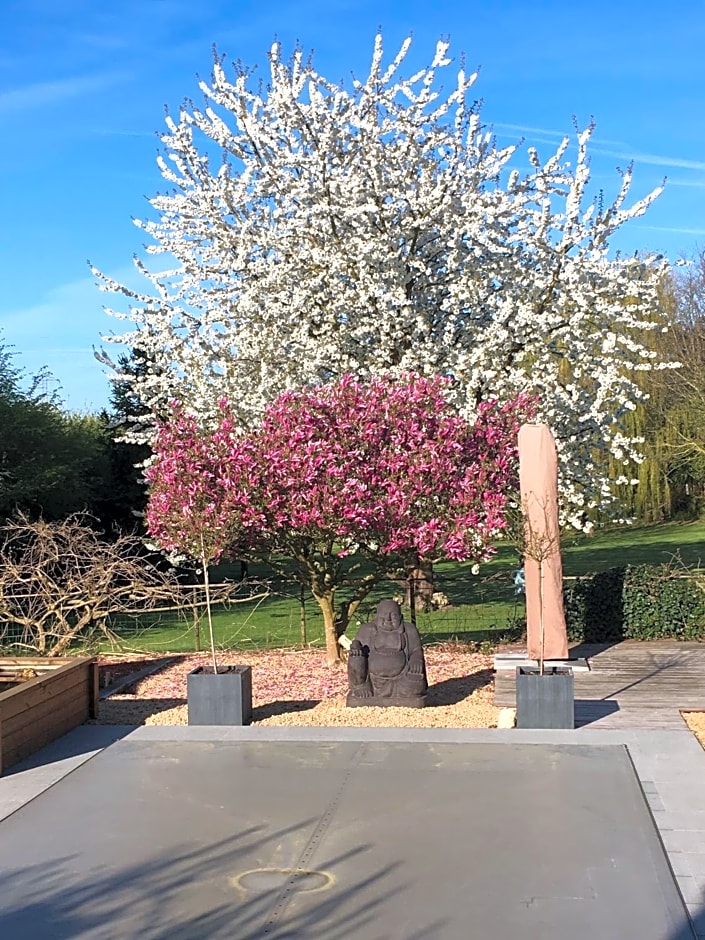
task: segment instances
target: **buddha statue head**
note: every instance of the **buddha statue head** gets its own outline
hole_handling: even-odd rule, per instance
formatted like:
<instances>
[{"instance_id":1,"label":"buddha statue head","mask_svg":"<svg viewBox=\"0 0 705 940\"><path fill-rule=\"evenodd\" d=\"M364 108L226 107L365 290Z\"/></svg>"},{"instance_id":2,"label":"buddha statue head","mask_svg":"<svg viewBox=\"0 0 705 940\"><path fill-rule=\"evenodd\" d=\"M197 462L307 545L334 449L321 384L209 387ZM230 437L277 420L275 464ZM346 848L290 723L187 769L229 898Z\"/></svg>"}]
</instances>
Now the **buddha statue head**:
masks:
<instances>
[{"instance_id":1,"label":"buddha statue head","mask_svg":"<svg viewBox=\"0 0 705 940\"><path fill-rule=\"evenodd\" d=\"M401 631L403 624L403 618L400 605L395 600L384 600L378 605L374 622L378 629L390 631Z\"/></svg>"}]
</instances>

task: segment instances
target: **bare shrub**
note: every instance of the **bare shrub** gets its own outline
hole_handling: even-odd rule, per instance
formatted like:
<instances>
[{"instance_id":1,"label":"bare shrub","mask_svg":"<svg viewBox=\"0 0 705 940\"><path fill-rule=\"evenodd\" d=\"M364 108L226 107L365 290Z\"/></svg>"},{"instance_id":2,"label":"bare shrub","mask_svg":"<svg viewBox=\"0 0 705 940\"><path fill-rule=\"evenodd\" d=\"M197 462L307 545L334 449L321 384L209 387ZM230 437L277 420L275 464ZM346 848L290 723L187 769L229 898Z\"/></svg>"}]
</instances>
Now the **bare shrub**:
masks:
<instances>
[{"instance_id":1,"label":"bare shrub","mask_svg":"<svg viewBox=\"0 0 705 940\"><path fill-rule=\"evenodd\" d=\"M101 635L111 640L116 640L108 625L108 618L113 615L153 608L165 603L185 607L190 603L172 570L160 570L145 554L144 548L136 537L123 535L110 542L90 527L87 518L79 515L60 522L30 522L24 515L0 528L0 645L26 649L40 655L60 656L77 640L86 641Z\"/></svg>"}]
</instances>

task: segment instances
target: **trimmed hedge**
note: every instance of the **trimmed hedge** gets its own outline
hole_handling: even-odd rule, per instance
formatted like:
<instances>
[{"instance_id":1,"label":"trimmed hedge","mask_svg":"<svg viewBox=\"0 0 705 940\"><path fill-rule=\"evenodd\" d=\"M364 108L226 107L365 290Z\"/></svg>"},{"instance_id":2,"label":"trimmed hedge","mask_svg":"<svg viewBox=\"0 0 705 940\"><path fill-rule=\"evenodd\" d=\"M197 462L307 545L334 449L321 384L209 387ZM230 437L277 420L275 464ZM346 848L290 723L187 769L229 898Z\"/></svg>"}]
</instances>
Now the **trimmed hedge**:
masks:
<instances>
[{"instance_id":1,"label":"trimmed hedge","mask_svg":"<svg viewBox=\"0 0 705 940\"><path fill-rule=\"evenodd\" d=\"M564 604L569 640L581 642L605 642L627 639L649 640L667 638L686 640L705 640L705 591L696 577L684 577L682 567L665 564L660 566L646 565L617 567L564 584Z\"/></svg>"}]
</instances>

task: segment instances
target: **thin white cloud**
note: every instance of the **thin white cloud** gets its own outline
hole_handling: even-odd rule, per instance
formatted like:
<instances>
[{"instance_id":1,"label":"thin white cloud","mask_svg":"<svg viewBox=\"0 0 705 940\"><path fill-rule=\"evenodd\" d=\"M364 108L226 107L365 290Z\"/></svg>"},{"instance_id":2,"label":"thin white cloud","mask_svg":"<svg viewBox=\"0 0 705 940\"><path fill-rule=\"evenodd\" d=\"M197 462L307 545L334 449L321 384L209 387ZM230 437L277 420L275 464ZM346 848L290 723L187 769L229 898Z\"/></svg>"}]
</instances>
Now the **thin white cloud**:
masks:
<instances>
[{"instance_id":1,"label":"thin white cloud","mask_svg":"<svg viewBox=\"0 0 705 940\"><path fill-rule=\"evenodd\" d=\"M95 310L100 310L100 296L94 287L92 278L88 277L51 288L39 297L36 303L20 308L0 310L0 327L5 331L6 337L12 331L12 341L22 345L26 344L36 348L46 345L46 338L60 335L65 326L74 327L85 318L82 312L91 300Z\"/></svg>"},{"instance_id":2,"label":"thin white cloud","mask_svg":"<svg viewBox=\"0 0 705 940\"><path fill-rule=\"evenodd\" d=\"M673 157L649 153L629 152L628 144L623 141L616 141L593 137L590 148L592 153L651 165L705 171L705 161L679 157ZM561 131L526 125L496 122L491 125L494 129L501 129L534 135L541 135L547 143L553 141L557 143L567 136L571 137L571 132ZM679 185L689 185L687 182Z\"/></svg>"},{"instance_id":3,"label":"thin white cloud","mask_svg":"<svg viewBox=\"0 0 705 940\"><path fill-rule=\"evenodd\" d=\"M106 87L129 79L129 73L122 71L113 71L50 81L34 83L7 91L0 92L0 113L45 107L75 97L102 90Z\"/></svg>"},{"instance_id":4,"label":"thin white cloud","mask_svg":"<svg viewBox=\"0 0 705 940\"><path fill-rule=\"evenodd\" d=\"M543 142L554 142L558 144L566 137L574 137L575 133L574 128L566 128L562 130L550 129L525 125L498 122L490 124L493 129L503 129L508 131L532 134L530 143L543 138ZM629 146L623 141L612 140L596 136L592 138L592 145L609 146L623 148Z\"/></svg>"},{"instance_id":5,"label":"thin white cloud","mask_svg":"<svg viewBox=\"0 0 705 940\"><path fill-rule=\"evenodd\" d=\"M680 227L658 226L638 223L634 223L633 227L637 228L663 232L699 236L705 236L705 228L692 228Z\"/></svg>"},{"instance_id":6,"label":"thin white cloud","mask_svg":"<svg viewBox=\"0 0 705 940\"><path fill-rule=\"evenodd\" d=\"M91 128L89 133L99 136L135 137L139 138L143 137L154 138L159 138L163 132L155 131L121 129L99 128Z\"/></svg>"},{"instance_id":7,"label":"thin white cloud","mask_svg":"<svg viewBox=\"0 0 705 940\"><path fill-rule=\"evenodd\" d=\"M705 188L705 179L697 179L689 180L668 178L668 186L675 186L689 188Z\"/></svg>"},{"instance_id":8,"label":"thin white cloud","mask_svg":"<svg viewBox=\"0 0 705 940\"><path fill-rule=\"evenodd\" d=\"M112 298L98 290L94 279L91 275L44 291L33 304L20 308L0 310L0 335L4 343L13 346L18 355L17 364L33 375L45 366L59 384L61 396L69 408L78 409L103 406L108 399L109 387L104 368L93 357L93 347L101 346L101 336L120 329L122 325L106 314L102 308ZM132 265L109 272L119 281L132 284L139 278Z\"/></svg>"},{"instance_id":9,"label":"thin white cloud","mask_svg":"<svg viewBox=\"0 0 705 940\"><path fill-rule=\"evenodd\" d=\"M525 133L529 133L533 135L542 135L546 137L553 138L558 142L567 136L565 131L560 131L523 125L508 123L493 122L490 126L494 129L502 129L514 132Z\"/></svg>"},{"instance_id":10,"label":"thin white cloud","mask_svg":"<svg viewBox=\"0 0 705 940\"><path fill-rule=\"evenodd\" d=\"M705 171L705 161L701 161L678 157L671 157L647 153L630 153L623 151L607 149L600 146L596 146L592 148L592 152L601 155L614 157L631 161L638 163L660 166Z\"/></svg>"},{"instance_id":11,"label":"thin white cloud","mask_svg":"<svg viewBox=\"0 0 705 940\"><path fill-rule=\"evenodd\" d=\"M93 277L89 276L51 288L40 296L36 303L20 308L0 310L0 328L6 341L15 344L19 351L31 350L46 356L60 352L77 353L82 349L91 353L92 346L100 343L101 334L109 333L118 327L117 321L105 314L103 307L110 302L110 296L99 290ZM139 286L142 280L132 265L108 272L119 282Z\"/></svg>"},{"instance_id":12,"label":"thin white cloud","mask_svg":"<svg viewBox=\"0 0 705 940\"><path fill-rule=\"evenodd\" d=\"M525 138L526 145L533 146L539 144L546 144L555 150L567 135L548 137L550 136L543 136L540 132L532 133L531 138ZM496 126L492 126L491 130L498 139L507 140L516 145L520 139L516 134L508 132L501 132L497 133Z\"/></svg>"}]
</instances>

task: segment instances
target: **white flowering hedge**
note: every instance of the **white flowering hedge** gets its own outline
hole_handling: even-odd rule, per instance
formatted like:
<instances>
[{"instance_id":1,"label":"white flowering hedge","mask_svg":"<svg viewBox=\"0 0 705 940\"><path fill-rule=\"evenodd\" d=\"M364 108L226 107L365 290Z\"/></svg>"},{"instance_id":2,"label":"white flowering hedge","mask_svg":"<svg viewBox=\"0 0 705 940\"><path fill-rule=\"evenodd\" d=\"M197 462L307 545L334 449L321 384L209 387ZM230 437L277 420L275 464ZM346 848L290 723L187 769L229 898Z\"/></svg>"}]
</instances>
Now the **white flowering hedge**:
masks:
<instances>
[{"instance_id":1,"label":"white flowering hedge","mask_svg":"<svg viewBox=\"0 0 705 940\"><path fill-rule=\"evenodd\" d=\"M617 198L609 204L587 198L591 126L579 133L572 165L567 137L545 162L529 147L530 169L511 169L516 147L498 148L470 95L477 76L460 71L450 81L447 43L439 41L431 65L406 78L401 73L410 42L387 64L378 36L368 77L347 87L322 77L299 49L285 62L278 43L271 48L269 82L264 89L241 67L231 73L217 59L210 83L201 82L204 106L185 103L176 117L168 116L159 166L169 190L152 198L153 217L136 223L148 238L147 259L135 262L154 287L149 295L132 291L97 272L103 289L128 296L129 311L110 311L130 324L125 334L109 338L137 348L155 364L151 371L133 377L135 393L154 415L175 394L207 419L221 395L238 405L243 423L250 425L281 391L353 374L359 377L388 371L453 376L456 405L471 418L479 401L528 391L539 396L540 415L557 437L566 518L580 526L587 507L608 509L612 498L603 457L608 451L625 462L638 457L638 445L623 431L622 416L641 396L633 373L655 366L644 332L654 328L657 284L665 263L654 258L612 258L608 253L611 235L625 222L644 213L659 191L626 208L632 169L624 170Z\"/></svg>"}]
</instances>

